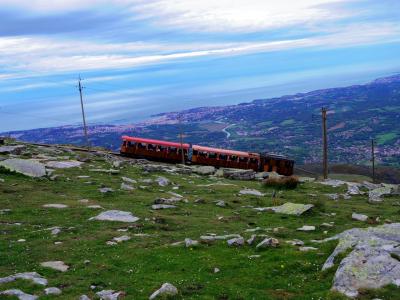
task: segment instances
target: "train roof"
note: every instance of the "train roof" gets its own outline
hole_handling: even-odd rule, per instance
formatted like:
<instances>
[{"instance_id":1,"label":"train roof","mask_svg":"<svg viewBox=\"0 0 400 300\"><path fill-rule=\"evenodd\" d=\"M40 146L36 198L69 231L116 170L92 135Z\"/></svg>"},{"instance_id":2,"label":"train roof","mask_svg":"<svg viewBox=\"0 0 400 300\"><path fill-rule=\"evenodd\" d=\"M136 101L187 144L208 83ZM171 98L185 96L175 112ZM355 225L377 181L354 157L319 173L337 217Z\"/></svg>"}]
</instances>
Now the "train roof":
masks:
<instances>
[{"instance_id":1,"label":"train roof","mask_svg":"<svg viewBox=\"0 0 400 300\"><path fill-rule=\"evenodd\" d=\"M160 140L150 139L135 137L126 136L122 136L122 139L128 141L136 142L138 143L155 144L168 147L172 147L179 148L183 147L185 149L189 149L190 147L190 145L186 143L183 143L181 147L181 143L171 142Z\"/></svg>"},{"instance_id":2,"label":"train roof","mask_svg":"<svg viewBox=\"0 0 400 300\"><path fill-rule=\"evenodd\" d=\"M193 150L201 151L218 153L223 154L240 156L249 157L259 157L259 154L255 153L244 152L240 151L230 150L225 149L208 147L196 145L193 145Z\"/></svg>"}]
</instances>

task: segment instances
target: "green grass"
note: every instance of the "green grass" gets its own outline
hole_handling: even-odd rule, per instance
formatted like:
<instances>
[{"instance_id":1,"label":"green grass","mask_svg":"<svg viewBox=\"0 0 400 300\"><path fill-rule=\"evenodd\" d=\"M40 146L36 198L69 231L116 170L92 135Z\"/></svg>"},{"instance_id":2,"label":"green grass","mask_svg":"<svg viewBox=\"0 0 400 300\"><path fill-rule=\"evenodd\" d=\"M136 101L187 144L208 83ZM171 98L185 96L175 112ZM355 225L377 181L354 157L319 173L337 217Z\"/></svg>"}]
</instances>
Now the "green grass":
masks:
<instances>
[{"instance_id":1,"label":"green grass","mask_svg":"<svg viewBox=\"0 0 400 300\"><path fill-rule=\"evenodd\" d=\"M279 195L278 202L315 203L316 207L312 212L300 217L288 216L265 212L260 214L244 205L271 206L273 202L270 195L273 191L256 182L220 180L235 186L220 186L202 187L196 186L216 182L210 178L185 175L161 174L145 174L136 166L125 166L119 175L91 173L89 168L110 168L109 164L99 159L84 165L82 169L77 168L57 171L62 177L55 181L31 179L14 174L0 174L6 182L0 184L0 207L12 209L10 213L0 214L0 277L20 272L37 271L49 280L49 286L62 287L63 294L56 299L75 299L83 293L93 297L95 292L105 288L126 291L126 299L145 299L165 281L173 284L181 291L177 299L344 299L346 298L330 291L335 268L322 273L321 267L336 245L336 241L318 245L319 251L304 253L284 242L296 237L315 247L309 240L325 238L353 227L364 227L369 225L351 220L351 213L355 211L385 220L400 221L399 207L393 205L400 197L387 198L381 205L369 205L365 196L355 196L351 200L335 202L327 199L323 194L344 191L344 188L333 188L317 184L303 184L294 190L284 190ZM281 247L258 252L253 245L230 249L224 240L211 245L201 245L197 248L171 247L170 244L188 237L196 239L207 233L225 234L238 233L249 239L251 234L243 231L258 226L267 230L263 233L280 239ZM180 188L174 192L184 195L190 202L178 204L179 208L175 210L151 211L150 206L157 197L168 197L171 186L161 187L154 185L147 189L138 189L131 192L119 191L122 175L137 179L152 178L157 175L166 176ZM130 211L141 219L132 226L123 223L92 221L87 220L101 211L89 209L77 201L84 198L90 199L90 204L99 204L105 208ZM362 292L361 299L371 299L376 297L394 300L400 289L390 286L382 290ZM20 288L26 292L43 295L42 287L24 281L0 285L0 290L11 288ZM62 260L72 267L65 274L41 267L39 263L48 260ZM266 197L238 196L238 191L245 187L254 188L266 193ZM133 239L114 246L106 246L106 241L125 234L130 235ZM62 203L70 206L66 210L46 209L41 206L49 203ZM316 232L299 232L295 229L305 224L317 226ZM103 184L116 190L111 195L102 195L97 189ZM57 237L52 236L46 228L59 226L63 229ZM335 222L335 226L324 235L326 229L317 225L328 222ZM216 207L214 200L223 200L229 205L225 208ZM77 175L92 175L91 179L78 179ZM134 233L147 233L149 237L135 237ZM260 258L251 260L247 256L261 254ZM202 205L193 202L199 198L206 200ZM219 273L213 274L214 267L221 269ZM26 239L26 243L17 243L17 239ZM276 227L284 227L277 232L271 230ZM117 232L122 228L127 228L129 232ZM325 212L337 214L328 218ZM97 285L97 289L91 291L90 285ZM54 241L61 241L62 245L55 245ZM90 260L90 264L84 264L84 260ZM10 224L20 222L20 226ZM40 299L51 299L44 296Z\"/></svg>"}]
</instances>

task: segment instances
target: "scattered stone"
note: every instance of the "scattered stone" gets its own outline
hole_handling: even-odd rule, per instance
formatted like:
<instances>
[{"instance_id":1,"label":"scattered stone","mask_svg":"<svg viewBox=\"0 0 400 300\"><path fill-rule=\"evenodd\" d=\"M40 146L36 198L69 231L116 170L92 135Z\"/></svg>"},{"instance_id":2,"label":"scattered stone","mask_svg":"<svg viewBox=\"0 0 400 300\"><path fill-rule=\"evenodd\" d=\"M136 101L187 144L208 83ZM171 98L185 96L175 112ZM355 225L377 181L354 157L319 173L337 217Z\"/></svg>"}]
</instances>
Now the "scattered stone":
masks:
<instances>
[{"instance_id":1,"label":"scattered stone","mask_svg":"<svg viewBox=\"0 0 400 300\"><path fill-rule=\"evenodd\" d=\"M34 300L38 299L38 296L33 295L25 293L22 291L18 289L11 289L3 291L2 292L1 290L0 295L11 296L15 296L20 300Z\"/></svg>"},{"instance_id":2,"label":"scattered stone","mask_svg":"<svg viewBox=\"0 0 400 300\"><path fill-rule=\"evenodd\" d=\"M70 160L68 161L50 161L45 164L46 167L56 169L65 169L69 168L78 167L82 165L83 163L79 161Z\"/></svg>"},{"instance_id":3,"label":"scattered stone","mask_svg":"<svg viewBox=\"0 0 400 300\"><path fill-rule=\"evenodd\" d=\"M185 241L185 245L187 248L194 247L195 247L199 245L199 242L195 240L193 240L189 238L185 238L184 243Z\"/></svg>"},{"instance_id":4,"label":"scattered stone","mask_svg":"<svg viewBox=\"0 0 400 300\"><path fill-rule=\"evenodd\" d=\"M102 300L118 300L120 296L124 295L123 294L122 292L116 292L113 290L103 290L95 294Z\"/></svg>"},{"instance_id":5,"label":"scattered stone","mask_svg":"<svg viewBox=\"0 0 400 300\"><path fill-rule=\"evenodd\" d=\"M18 239L17 242L26 242L26 240L24 239Z\"/></svg>"},{"instance_id":6,"label":"scattered stone","mask_svg":"<svg viewBox=\"0 0 400 300\"><path fill-rule=\"evenodd\" d=\"M263 229L259 227L255 227L257 228L246 229L245 232L250 232L263 231Z\"/></svg>"},{"instance_id":7,"label":"scattered stone","mask_svg":"<svg viewBox=\"0 0 400 300\"><path fill-rule=\"evenodd\" d=\"M303 246L304 244L304 242L300 240L296 239L292 239L294 240L289 240L285 242L293 246Z\"/></svg>"},{"instance_id":8,"label":"scattered stone","mask_svg":"<svg viewBox=\"0 0 400 300\"><path fill-rule=\"evenodd\" d=\"M310 210L315 206L311 204L304 204L292 203L288 202L284 204L283 205L274 207L254 208L255 210L260 211L271 211L284 214L293 215L299 216L306 212Z\"/></svg>"},{"instance_id":9,"label":"scattered stone","mask_svg":"<svg viewBox=\"0 0 400 300\"><path fill-rule=\"evenodd\" d=\"M18 279L22 279L31 281L36 284L46 286L48 282L47 279L46 279L36 272L27 272L23 273L18 273L14 275L11 275L6 277L0 278L0 284L5 283L12 282Z\"/></svg>"},{"instance_id":10,"label":"scattered stone","mask_svg":"<svg viewBox=\"0 0 400 300\"><path fill-rule=\"evenodd\" d=\"M50 268L61 272L66 272L69 268L68 264L67 266L63 261L48 261L46 262L42 262L40 265L44 267Z\"/></svg>"},{"instance_id":11,"label":"scattered stone","mask_svg":"<svg viewBox=\"0 0 400 300\"><path fill-rule=\"evenodd\" d=\"M216 202L216 206L222 207L226 207L226 205L225 201L221 200Z\"/></svg>"},{"instance_id":12,"label":"scattered stone","mask_svg":"<svg viewBox=\"0 0 400 300\"><path fill-rule=\"evenodd\" d=\"M201 175L212 175L214 174L216 170L214 166L197 166L192 169L194 173Z\"/></svg>"},{"instance_id":13,"label":"scattered stone","mask_svg":"<svg viewBox=\"0 0 400 300\"><path fill-rule=\"evenodd\" d=\"M103 187L104 188L100 188L99 191L104 194L106 193L110 193L115 191L111 188Z\"/></svg>"},{"instance_id":14,"label":"scattered stone","mask_svg":"<svg viewBox=\"0 0 400 300\"><path fill-rule=\"evenodd\" d=\"M319 226L331 228L335 226L334 225L330 223L323 223Z\"/></svg>"},{"instance_id":15,"label":"scattered stone","mask_svg":"<svg viewBox=\"0 0 400 300\"><path fill-rule=\"evenodd\" d=\"M119 174L120 172L119 170L111 169L90 169L89 171L91 172L106 173L114 175Z\"/></svg>"},{"instance_id":16,"label":"scattered stone","mask_svg":"<svg viewBox=\"0 0 400 300\"><path fill-rule=\"evenodd\" d=\"M274 238L266 238L255 247L258 249L268 248L271 247L275 247L279 246L279 240Z\"/></svg>"},{"instance_id":17,"label":"scattered stone","mask_svg":"<svg viewBox=\"0 0 400 300\"><path fill-rule=\"evenodd\" d=\"M174 209L178 207L174 205L162 204L155 204L150 207L154 210L169 209Z\"/></svg>"},{"instance_id":18,"label":"scattered stone","mask_svg":"<svg viewBox=\"0 0 400 300\"><path fill-rule=\"evenodd\" d=\"M349 297L358 297L358 289L376 289L391 284L400 285L400 261L392 256L400 256L400 248L398 246L400 242L400 223L393 223L374 227L364 228L354 228L343 232L333 237L320 241L323 242L334 240L339 240L338 245L323 266L322 270L326 270L334 265L334 260L336 256L347 251L349 249L353 249L348 256L341 261L334 277L332 290L342 293Z\"/></svg>"},{"instance_id":19,"label":"scattered stone","mask_svg":"<svg viewBox=\"0 0 400 300\"><path fill-rule=\"evenodd\" d=\"M173 285L169 283L164 283L161 287L161 288L154 292L149 298L149 300L151 300L155 299L159 297L163 297L174 296L178 294L178 289Z\"/></svg>"},{"instance_id":20,"label":"scattered stone","mask_svg":"<svg viewBox=\"0 0 400 300\"><path fill-rule=\"evenodd\" d=\"M173 198L157 198L154 202L154 204L175 204L175 203L183 201L183 199L181 198L175 197L171 197Z\"/></svg>"},{"instance_id":21,"label":"scattered stone","mask_svg":"<svg viewBox=\"0 0 400 300\"><path fill-rule=\"evenodd\" d=\"M132 186L123 182L122 184L121 182L121 190L129 191L133 191L135 188Z\"/></svg>"},{"instance_id":22,"label":"scattered stone","mask_svg":"<svg viewBox=\"0 0 400 300\"><path fill-rule=\"evenodd\" d=\"M62 292L59 288L55 287L49 287L48 289L47 287L44 291L45 294L48 295L60 295Z\"/></svg>"},{"instance_id":23,"label":"scattered stone","mask_svg":"<svg viewBox=\"0 0 400 300\"><path fill-rule=\"evenodd\" d=\"M248 245L252 245L256 239L257 235L253 234L254 235L250 235L252 236L246 241Z\"/></svg>"},{"instance_id":24,"label":"scattered stone","mask_svg":"<svg viewBox=\"0 0 400 300\"><path fill-rule=\"evenodd\" d=\"M344 200L350 200L351 198L352 197L348 194L343 194L340 196L342 196Z\"/></svg>"},{"instance_id":25,"label":"scattered stone","mask_svg":"<svg viewBox=\"0 0 400 300\"><path fill-rule=\"evenodd\" d=\"M80 175L82 176L77 176L78 179L86 179L91 178L91 176L85 175Z\"/></svg>"},{"instance_id":26,"label":"scattered stone","mask_svg":"<svg viewBox=\"0 0 400 300\"><path fill-rule=\"evenodd\" d=\"M369 191L369 202L373 203L378 202L382 202L383 200L381 197L392 193L392 187L388 186L383 186Z\"/></svg>"},{"instance_id":27,"label":"scattered stone","mask_svg":"<svg viewBox=\"0 0 400 300\"><path fill-rule=\"evenodd\" d=\"M299 231L307 231L305 232L310 231L315 231L316 227L315 229L315 226L304 225L301 227L296 229Z\"/></svg>"},{"instance_id":28,"label":"scattered stone","mask_svg":"<svg viewBox=\"0 0 400 300\"><path fill-rule=\"evenodd\" d=\"M126 177L121 177L122 180L127 183L132 184L136 184L137 182L136 180Z\"/></svg>"},{"instance_id":29,"label":"scattered stone","mask_svg":"<svg viewBox=\"0 0 400 300\"><path fill-rule=\"evenodd\" d=\"M242 237L238 234L230 234L228 235L221 236L213 235L205 235L200 237L201 241L205 243L208 243L213 242L217 240L225 240L233 238L238 238Z\"/></svg>"},{"instance_id":30,"label":"scattered stone","mask_svg":"<svg viewBox=\"0 0 400 300\"><path fill-rule=\"evenodd\" d=\"M355 220L364 222L368 220L368 216L366 215L356 213L352 213L352 219Z\"/></svg>"},{"instance_id":31,"label":"scattered stone","mask_svg":"<svg viewBox=\"0 0 400 300\"><path fill-rule=\"evenodd\" d=\"M118 243L119 243L130 240L132 238L128 237L130 236L125 235L118 237L114 237L113 240L114 241Z\"/></svg>"},{"instance_id":32,"label":"scattered stone","mask_svg":"<svg viewBox=\"0 0 400 300\"><path fill-rule=\"evenodd\" d=\"M309 177L298 177L298 179L300 183L315 182L316 180L315 178Z\"/></svg>"},{"instance_id":33,"label":"scattered stone","mask_svg":"<svg viewBox=\"0 0 400 300\"><path fill-rule=\"evenodd\" d=\"M330 186L334 187L338 187L342 185L346 184L346 182L341 180L330 179L326 179L326 180L319 182L321 184Z\"/></svg>"},{"instance_id":34,"label":"scattered stone","mask_svg":"<svg viewBox=\"0 0 400 300\"><path fill-rule=\"evenodd\" d=\"M89 220L112 221L125 222L135 222L139 220L139 218L132 215L132 213L130 212L115 210L109 210L104 212L103 212L98 215L95 217L90 218Z\"/></svg>"},{"instance_id":35,"label":"scattered stone","mask_svg":"<svg viewBox=\"0 0 400 300\"><path fill-rule=\"evenodd\" d=\"M158 183L159 186L165 187L163 186L168 186L170 183L169 179L168 179L164 177L158 177L154 180Z\"/></svg>"},{"instance_id":36,"label":"scattered stone","mask_svg":"<svg viewBox=\"0 0 400 300\"><path fill-rule=\"evenodd\" d=\"M88 205L87 208L94 209L102 209L104 208L100 205Z\"/></svg>"},{"instance_id":37,"label":"scattered stone","mask_svg":"<svg viewBox=\"0 0 400 300\"><path fill-rule=\"evenodd\" d=\"M86 295L81 295L78 300L92 300Z\"/></svg>"},{"instance_id":38,"label":"scattered stone","mask_svg":"<svg viewBox=\"0 0 400 300\"><path fill-rule=\"evenodd\" d=\"M121 168L123 166L124 162L125 161L120 160L116 160L112 162L113 169L114 168Z\"/></svg>"},{"instance_id":39,"label":"scattered stone","mask_svg":"<svg viewBox=\"0 0 400 300\"><path fill-rule=\"evenodd\" d=\"M81 199L77 201L80 203L85 204L89 203L89 200L87 199Z\"/></svg>"},{"instance_id":40,"label":"scattered stone","mask_svg":"<svg viewBox=\"0 0 400 300\"><path fill-rule=\"evenodd\" d=\"M360 195L361 193L359 189L359 188L358 184L354 183L349 183L348 181L347 185L348 187L347 194L350 195Z\"/></svg>"},{"instance_id":41,"label":"scattered stone","mask_svg":"<svg viewBox=\"0 0 400 300\"><path fill-rule=\"evenodd\" d=\"M336 193L332 193L334 194L326 194L327 197L331 199L336 201L339 200L339 195Z\"/></svg>"},{"instance_id":42,"label":"scattered stone","mask_svg":"<svg viewBox=\"0 0 400 300\"><path fill-rule=\"evenodd\" d=\"M68 206L64 204L46 204L42 206L45 208L52 208L63 209L68 208Z\"/></svg>"},{"instance_id":43,"label":"scattered stone","mask_svg":"<svg viewBox=\"0 0 400 300\"><path fill-rule=\"evenodd\" d=\"M0 167L3 167L11 171L19 173L25 175L29 177L37 178L46 176L46 169L44 165L36 161L27 159L7 159L3 161L0 161Z\"/></svg>"},{"instance_id":44,"label":"scattered stone","mask_svg":"<svg viewBox=\"0 0 400 300\"><path fill-rule=\"evenodd\" d=\"M58 235L61 231L60 227L53 227L48 229L49 230L51 230L51 234L54 235Z\"/></svg>"},{"instance_id":45,"label":"scattered stone","mask_svg":"<svg viewBox=\"0 0 400 300\"><path fill-rule=\"evenodd\" d=\"M299 246L299 251L304 252L313 251L318 250L318 248L307 246L302 247L304 246L300 247Z\"/></svg>"},{"instance_id":46,"label":"scattered stone","mask_svg":"<svg viewBox=\"0 0 400 300\"><path fill-rule=\"evenodd\" d=\"M227 242L229 246L242 246L244 245L244 241L243 237L234 237L236 238L229 239Z\"/></svg>"},{"instance_id":47,"label":"scattered stone","mask_svg":"<svg viewBox=\"0 0 400 300\"><path fill-rule=\"evenodd\" d=\"M239 193L241 195L246 195L261 196L265 196L265 194L260 192L260 191L253 189L242 189L244 190L240 190Z\"/></svg>"},{"instance_id":48,"label":"scattered stone","mask_svg":"<svg viewBox=\"0 0 400 300\"><path fill-rule=\"evenodd\" d=\"M4 179L0 178L0 183L4 183L6 181Z\"/></svg>"},{"instance_id":49,"label":"scattered stone","mask_svg":"<svg viewBox=\"0 0 400 300\"><path fill-rule=\"evenodd\" d=\"M219 169L216 174L217 175L222 176L229 179L240 180L251 180L255 179L255 173L253 170L243 169Z\"/></svg>"},{"instance_id":50,"label":"scattered stone","mask_svg":"<svg viewBox=\"0 0 400 300\"><path fill-rule=\"evenodd\" d=\"M260 255L251 255L247 257L250 259L254 259L259 258L262 256Z\"/></svg>"}]
</instances>

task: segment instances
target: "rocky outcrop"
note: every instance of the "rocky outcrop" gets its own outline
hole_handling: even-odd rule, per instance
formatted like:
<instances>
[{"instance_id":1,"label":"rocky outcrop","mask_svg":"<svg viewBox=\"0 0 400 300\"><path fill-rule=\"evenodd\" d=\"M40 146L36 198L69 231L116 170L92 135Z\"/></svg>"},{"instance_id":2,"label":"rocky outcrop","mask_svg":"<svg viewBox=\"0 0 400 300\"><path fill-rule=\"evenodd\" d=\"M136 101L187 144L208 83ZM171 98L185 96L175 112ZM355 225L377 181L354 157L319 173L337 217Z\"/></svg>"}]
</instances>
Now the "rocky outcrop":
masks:
<instances>
[{"instance_id":1,"label":"rocky outcrop","mask_svg":"<svg viewBox=\"0 0 400 300\"><path fill-rule=\"evenodd\" d=\"M310 210L315 206L311 204L306 204L292 203L288 202L280 206L272 207L268 207L254 208L255 210L260 211L272 211L278 213L290 215L294 215L299 216L306 212Z\"/></svg>"},{"instance_id":2,"label":"rocky outcrop","mask_svg":"<svg viewBox=\"0 0 400 300\"><path fill-rule=\"evenodd\" d=\"M257 173L252 170L238 169L229 169L225 168L219 170L218 175L229 179L240 180L251 180L255 179L255 174Z\"/></svg>"},{"instance_id":3,"label":"rocky outcrop","mask_svg":"<svg viewBox=\"0 0 400 300\"><path fill-rule=\"evenodd\" d=\"M0 162L0 167L2 167L10 171L19 173L30 177L37 178L46 176L46 170L45 165L42 164L36 161L28 159L23 159L13 158L11 159L7 159L3 161Z\"/></svg>"},{"instance_id":4,"label":"rocky outcrop","mask_svg":"<svg viewBox=\"0 0 400 300\"><path fill-rule=\"evenodd\" d=\"M135 222L139 220L139 218L132 215L132 213L124 211L114 210L110 210L101 213L98 215L89 219L90 220L110 221L129 222Z\"/></svg>"},{"instance_id":5,"label":"rocky outcrop","mask_svg":"<svg viewBox=\"0 0 400 300\"><path fill-rule=\"evenodd\" d=\"M332 290L342 293L349 297L357 297L359 289L367 288L372 289L380 288L389 284L394 284L400 287L400 262L398 258L400 255L400 223L395 223L362 229L358 228L351 229L335 236L319 242L324 242L334 240L339 240L338 245L326 261L322 269L325 270L333 266L335 257L340 254L345 252L349 249L353 249L348 256L341 261L334 277Z\"/></svg>"}]
</instances>

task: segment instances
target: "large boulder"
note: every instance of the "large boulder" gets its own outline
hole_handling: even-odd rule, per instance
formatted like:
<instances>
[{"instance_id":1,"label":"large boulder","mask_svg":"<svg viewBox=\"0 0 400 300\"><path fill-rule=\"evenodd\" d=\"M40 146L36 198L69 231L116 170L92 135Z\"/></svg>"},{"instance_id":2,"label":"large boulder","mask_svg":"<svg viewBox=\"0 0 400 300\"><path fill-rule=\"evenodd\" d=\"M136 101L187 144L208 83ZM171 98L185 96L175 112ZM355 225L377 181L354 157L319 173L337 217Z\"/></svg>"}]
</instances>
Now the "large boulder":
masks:
<instances>
[{"instance_id":1,"label":"large boulder","mask_svg":"<svg viewBox=\"0 0 400 300\"><path fill-rule=\"evenodd\" d=\"M82 165L82 162L73 160L69 160L67 161L50 161L46 163L46 167L56 169L65 169L69 168L78 167Z\"/></svg>"},{"instance_id":2,"label":"large boulder","mask_svg":"<svg viewBox=\"0 0 400 300\"><path fill-rule=\"evenodd\" d=\"M369 193L369 202L375 203L373 202L381 202L383 201L382 196L391 194L393 190L392 186L383 186L378 188L370 190Z\"/></svg>"},{"instance_id":3,"label":"large boulder","mask_svg":"<svg viewBox=\"0 0 400 300\"><path fill-rule=\"evenodd\" d=\"M214 166L198 166L193 168L193 172L200 175L212 175L214 174L216 170Z\"/></svg>"},{"instance_id":4,"label":"large boulder","mask_svg":"<svg viewBox=\"0 0 400 300\"><path fill-rule=\"evenodd\" d=\"M400 261L395 258L400 256L400 247L398 247L400 240L400 223L393 223L379 226L366 228L362 229L358 228L351 229L319 242L324 242L334 240L340 240L333 253L328 258L323 266L323 270L333 267L335 257L349 249L353 249L347 257L342 260L335 274L333 284L332 290L342 293L349 297L358 297L358 289L377 289L389 284L400 286Z\"/></svg>"},{"instance_id":5,"label":"large boulder","mask_svg":"<svg viewBox=\"0 0 400 300\"><path fill-rule=\"evenodd\" d=\"M135 222L139 220L139 218L132 215L132 213L124 211L114 210L110 210L103 212L96 216L89 219L90 220L110 221L129 222Z\"/></svg>"},{"instance_id":6,"label":"large boulder","mask_svg":"<svg viewBox=\"0 0 400 300\"><path fill-rule=\"evenodd\" d=\"M19 155L23 152L22 151L26 149L26 146L22 145L16 145L14 146L1 146L0 149L0 154L10 154Z\"/></svg>"},{"instance_id":7,"label":"large boulder","mask_svg":"<svg viewBox=\"0 0 400 300\"><path fill-rule=\"evenodd\" d=\"M256 172L252 170L244 169L221 169L222 175L222 176L229 179L240 180L254 180Z\"/></svg>"},{"instance_id":8,"label":"large boulder","mask_svg":"<svg viewBox=\"0 0 400 300\"><path fill-rule=\"evenodd\" d=\"M18 159L14 158L12 159L7 159L3 161L0 162L0 167L2 167L10 171L16 172L30 177L37 178L46 176L46 170L45 165L42 164L36 161L28 159Z\"/></svg>"}]
</instances>

